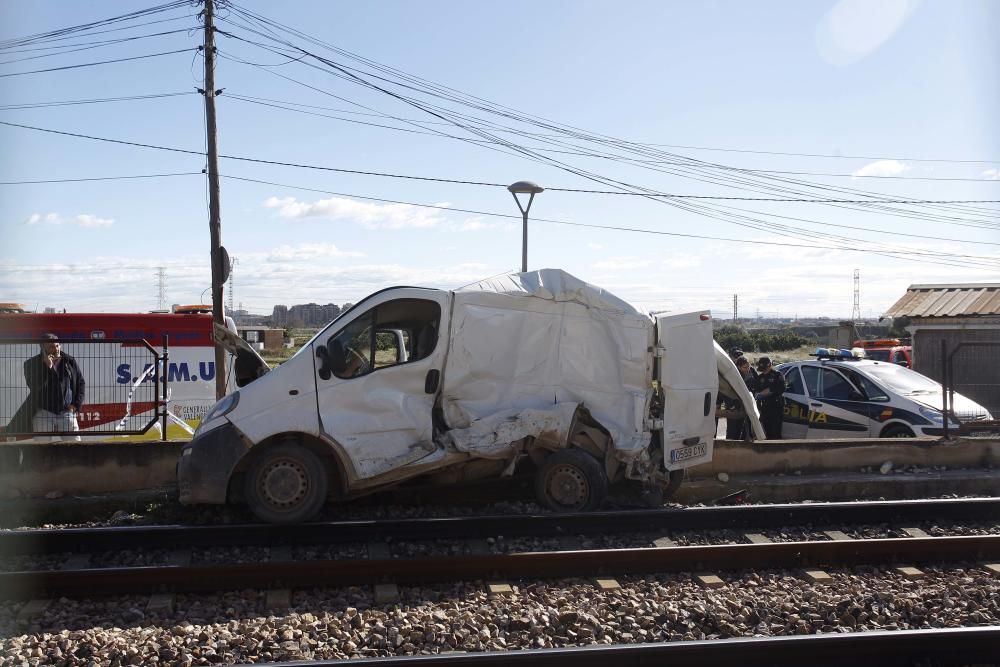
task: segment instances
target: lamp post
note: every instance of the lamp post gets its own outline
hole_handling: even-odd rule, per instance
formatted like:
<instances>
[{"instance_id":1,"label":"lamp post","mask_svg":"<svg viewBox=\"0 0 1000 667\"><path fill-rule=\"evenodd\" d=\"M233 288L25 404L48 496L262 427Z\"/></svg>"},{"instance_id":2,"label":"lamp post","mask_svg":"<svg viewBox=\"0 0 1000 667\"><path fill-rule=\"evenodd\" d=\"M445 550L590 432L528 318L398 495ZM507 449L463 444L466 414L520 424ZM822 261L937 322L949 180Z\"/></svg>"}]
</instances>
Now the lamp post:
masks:
<instances>
[{"instance_id":1,"label":"lamp post","mask_svg":"<svg viewBox=\"0 0 1000 667\"><path fill-rule=\"evenodd\" d=\"M535 195L544 191L544 188L530 181L519 181L514 183L507 188L514 198L522 215L523 220L522 239L522 255L521 272L527 272L528 223L528 215ZM528 194L530 195L526 206L522 206L521 201L518 197L519 194Z\"/></svg>"}]
</instances>

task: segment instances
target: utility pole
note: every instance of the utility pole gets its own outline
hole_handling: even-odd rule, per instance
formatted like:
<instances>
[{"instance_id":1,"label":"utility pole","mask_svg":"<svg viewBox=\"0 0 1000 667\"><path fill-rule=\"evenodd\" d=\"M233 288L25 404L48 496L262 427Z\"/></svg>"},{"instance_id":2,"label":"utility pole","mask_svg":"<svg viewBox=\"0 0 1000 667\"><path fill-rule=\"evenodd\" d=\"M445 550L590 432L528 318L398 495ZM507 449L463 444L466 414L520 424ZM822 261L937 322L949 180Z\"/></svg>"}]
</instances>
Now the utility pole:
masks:
<instances>
[{"instance_id":1,"label":"utility pole","mask_svg":"<svg viewBox=\"0 0 1000 667\"><path fill-rule=\"evenodd\" d=\"M211 258L213 322L221 326L225 326L223 311L223 288L229 269L228 262L221 244L220 187L218 169L218 155L215 98L217 93L215 81L215 53L214 0L205 0L204 19L204 58L206 129L208 151L207 156L207 174L209 187L210 235L210 254ZM216 343L215 350L215 378L217 399L221 399L226 393L226 374L224 349Z\"/></svg>"},{"instance_id":2,"label":"utility pole","mask_svg":"<svg viewBox=\"0 0 1000 667\"><path fill-rule=\"evenodd\" d=\"M853 285L854 289L853 294L853 298L852 321L858 322L861 318L860 305L860 274L859 269L854 269L853 276Z\"/></svg>"},{"instance_id":3,"label":"utility pole","mask_svg":"<svg viewBox=\"0 0 1000 667\"><path fill-rule=\"evenodd\" d=\"M734 293L733 298L733 320L734 326L738 321L738 295Z\"/></svg>"},{"instance_id":4,"label":"utility pole","mask_svg":"<svg viewBox=\"0 0 1000 667\"><path fill-rule=\"evenodd\" d=\"M156 277L157 279L157 310L163 310L166 306L166 276L165 267L157 267Z\"/></svg>"}]
</instances>

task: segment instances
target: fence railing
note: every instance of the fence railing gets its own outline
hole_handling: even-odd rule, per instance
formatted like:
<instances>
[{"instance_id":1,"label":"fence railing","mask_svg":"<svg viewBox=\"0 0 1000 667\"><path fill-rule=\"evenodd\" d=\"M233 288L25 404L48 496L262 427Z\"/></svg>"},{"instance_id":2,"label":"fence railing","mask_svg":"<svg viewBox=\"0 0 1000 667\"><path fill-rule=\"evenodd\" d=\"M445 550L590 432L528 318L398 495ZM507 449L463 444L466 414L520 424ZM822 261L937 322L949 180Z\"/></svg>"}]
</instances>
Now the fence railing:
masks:
<instances>
[{"instance_id":1,"label":"fence railing","mask_svg":"<svg viewBox=\"0 0 1000 667\"><path fill-rule=\"evenodd\" d=\"M67 381L60 385L56 374L48 370L41 345L45 342L37 339L0 339L0 439L15 440L33 437L46 437L58 440L76 439L81 436L141 435L162 421L161 431L165 440L167 431L167 399L169 395L167 366L169 341L164 335L160 351L142 339L59 339L62 358L58 364L75 364L82 382L83 400L78 410L74 408L59 416L52 412L53 406L68 404L66 393L78 390L75 382Z\"/></svg>"},{"instance_id":2,"label":"fence railing","mask_svg":"<svg viewBox=\"0 0 1000 667\"><path fill-rule=\"evenodd\" d=\"M960 423L957 429L949 428L949 419L944 419L944 438L948 439L951 435L1000 434L1000 341L967 341L959 342L949 349L946 341L941 339L943 413L952 417ZM956 405L956 394L961 397ZM956 364L960 369L956 375Z\"/></svg>"}]
</instances>

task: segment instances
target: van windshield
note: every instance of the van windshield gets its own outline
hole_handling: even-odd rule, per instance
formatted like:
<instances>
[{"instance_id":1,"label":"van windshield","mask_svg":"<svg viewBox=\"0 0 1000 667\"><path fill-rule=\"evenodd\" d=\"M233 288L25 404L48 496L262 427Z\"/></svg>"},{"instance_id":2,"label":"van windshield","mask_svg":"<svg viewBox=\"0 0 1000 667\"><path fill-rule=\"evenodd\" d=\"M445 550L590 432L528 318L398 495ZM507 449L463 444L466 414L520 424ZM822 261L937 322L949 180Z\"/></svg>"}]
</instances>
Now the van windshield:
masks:
<instances>
[{"instance_id":1,"label":"van windshield","mask_svg":"<svg viewBox=\"0 0 1000 667\"><path fill-rule=\"evenodd\" d=\"M937 382L908 368L893 364L866 366L865 371L894 391L904 395L936 393L941 392L941 385Z\"/></svg>"}]
</instances>

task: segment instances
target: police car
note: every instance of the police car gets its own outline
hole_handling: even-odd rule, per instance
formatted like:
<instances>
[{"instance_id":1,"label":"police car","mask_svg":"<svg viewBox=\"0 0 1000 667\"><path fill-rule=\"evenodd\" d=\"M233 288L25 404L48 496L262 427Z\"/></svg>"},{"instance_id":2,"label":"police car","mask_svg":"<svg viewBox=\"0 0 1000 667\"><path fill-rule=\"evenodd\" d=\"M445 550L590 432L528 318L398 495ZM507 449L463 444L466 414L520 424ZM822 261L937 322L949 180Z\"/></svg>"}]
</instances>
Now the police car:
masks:
<instances>
[{"instance_id":1,"label":"police car","mask_svg":"<svg viewBox=\"0 0 1000 667\"><path fill-rule=\"evenodd\" d=\"M943 435L942 388L939 383L910 369L894 363L866 359L863 349L845 350L819 348L814 355L815 360L790 362L776 367L785 376L783 438L811 438L906 437ZM958 428L958 420L993 419L988 411L969 399L956 393L949 428Z\"/></svg>"}]
</instances>

